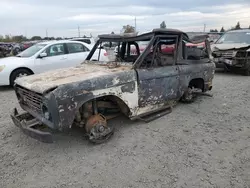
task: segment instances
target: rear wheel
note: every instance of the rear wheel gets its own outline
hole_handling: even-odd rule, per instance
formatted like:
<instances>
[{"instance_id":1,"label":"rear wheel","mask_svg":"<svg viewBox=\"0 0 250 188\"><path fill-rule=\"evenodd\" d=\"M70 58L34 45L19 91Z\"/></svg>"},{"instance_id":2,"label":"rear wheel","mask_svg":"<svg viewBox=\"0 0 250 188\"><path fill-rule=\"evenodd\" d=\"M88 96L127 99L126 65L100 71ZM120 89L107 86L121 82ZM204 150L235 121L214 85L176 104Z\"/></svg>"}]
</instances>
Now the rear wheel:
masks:
<instances>
[{"instance_id":1,"label":"rear wheel","mask_svg":"<svg viewBox=\"0 0 250 188\"><path fill-rule=\"evenodd\" d=\"M250 67L248 67L248 68L244 70L244 75L246 76L250 76Z\"/></svg>"},{"instance_id":2,"label":"rear wheel","mask_svg":"<svg viewBox=\"0 0 250 188\"><path fill-rule=\"evenodd\" d=\"M196 96L193 92L193 89L189 87L188 89L183 95L181 99L181 102L186 103L190 103L194 102Z\"/></svg>"},{"instance_id":3,"label":"rear wheel","mask_svg":"<svg viewBox=\"0 0 250 188\"><path fill-rule=\"evenodd\" d=\"M224 67L224 72L227 73L232 71L232 67L230 67L230 66L225 64Z\"/></svg>"},{"instance_id":4,"label":"rear wheel","mask_svg":"<svg viewBox=\"0 0 250 188\"><path fill-rule=\"evenodd\" d=\"M10 80L10 85L13 86L16 79L22 77L27 76L32 74L32 72L27 69L18 69L16 70L11 73Z\"/></svg>"}]
</instances>

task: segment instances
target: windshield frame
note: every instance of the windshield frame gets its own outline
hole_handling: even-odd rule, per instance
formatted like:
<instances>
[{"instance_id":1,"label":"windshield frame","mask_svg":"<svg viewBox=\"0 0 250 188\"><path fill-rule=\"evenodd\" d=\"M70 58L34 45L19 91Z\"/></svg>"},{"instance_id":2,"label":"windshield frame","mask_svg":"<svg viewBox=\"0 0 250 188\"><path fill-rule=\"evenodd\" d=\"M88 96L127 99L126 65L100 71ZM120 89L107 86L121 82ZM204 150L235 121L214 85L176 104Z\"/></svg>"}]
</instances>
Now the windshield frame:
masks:
<instances>
[{"instance_id":1,"label":"windshield frame","mask_svg":"<svg viewBox=\"0 0 250 188\"><path fill-rule=\"evenodd\" d=\"M230 44L239 43L250 44L250 30L249 32L245 31L243 32L228 32L222 35L215 43L216 44ZM238 41L228 41L228 39L225 43L225 41L226 40L220 41L224 38L229 36L230 34L231 36L234 35L233 37L235 37L235 35L237 35L241 37L241 39ZM247 37L245 36L249 35L249 41L247 42L242 42L244 41L248 41L244 39L243 41L242 38L242 37Z\"/></svg>"},{"instance_id":2,"label":"windshield frame","mask_svg":"<svg viewBox=\"0 0 250 188\"><path fill-rule=\"evenodd\" d=\"M25 58L29 58L36 55L36 54L44 49L48 46L48 44L38 43L34 45L33 45L20 53L17 55L15 56L18 57ZM42 47L36 50L34 49L37 47L39 46ZM32 52L33 48L35 51L36 52ZM28 55L26 53L28 52L31 51Z\"/></svg>"},{"instance_id":3,"label":"windshield frame","mask_svg":"<svg viewBox=\"0 0 250 188\"><path fill-rule=\"evenodd\" d=\"M99 38L95 44L86 58L86 61L89 61L92 57L97 49L98 50L99 50L98 62L99 60L100 54L100 50L99 45L102 45L103 42L112 42L118 43L118 49L122 42L128 43L131 42L147 41L149 42L147 46L147 47L154 38L154 34L152 33L148 34L144 34L139 36L126 37L122 37L118 36L119 37L113 37L112 35L112 38L104 36L100 37ZM140 59L143 54L145 50L139 55L139 56L136 61L132 63L132 65L134 68L137 63L138 65L138 60ZM119 62L122 63L129 63L127 62ZM113 62L115 61L109 61L109 63Z\"/></svg>"}]
</instances>

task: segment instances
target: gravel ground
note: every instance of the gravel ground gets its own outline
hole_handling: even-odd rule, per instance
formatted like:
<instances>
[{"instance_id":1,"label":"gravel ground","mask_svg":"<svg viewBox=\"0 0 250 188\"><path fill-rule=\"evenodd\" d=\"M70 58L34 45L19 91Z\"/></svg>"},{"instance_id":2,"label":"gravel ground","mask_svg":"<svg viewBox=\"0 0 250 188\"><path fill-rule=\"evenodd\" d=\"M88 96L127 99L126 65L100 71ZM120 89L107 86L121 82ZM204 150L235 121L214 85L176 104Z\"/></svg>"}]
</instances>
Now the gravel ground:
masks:
<instances>
[{"instance_id":1,"label":"gravel ground","mask_svg":"<svg viewBox=\"0 0 250 188\"><path fill-rule=\"evenodd\" d=\"M0 88L0 167L0 187L26 187L112 187L116 188L121 187L226 187L244 188L250 187L250 102L249 98L250 89L249 85L250 77L245 77L240 75L217 73L214 80L213 97L201 96L192 104L177 104L172 113L150 123L132 122L124 117L117 118L110 123L116 126L116 133L109 142L99 145L93 145L83 138L80 130L73 130L68 134L55 134L56 143L50 144L41 143L26 136L20 130L14 126L9 117L10 110L17 105L13 90L5 87Z\"/></svg>"}]
</instances>

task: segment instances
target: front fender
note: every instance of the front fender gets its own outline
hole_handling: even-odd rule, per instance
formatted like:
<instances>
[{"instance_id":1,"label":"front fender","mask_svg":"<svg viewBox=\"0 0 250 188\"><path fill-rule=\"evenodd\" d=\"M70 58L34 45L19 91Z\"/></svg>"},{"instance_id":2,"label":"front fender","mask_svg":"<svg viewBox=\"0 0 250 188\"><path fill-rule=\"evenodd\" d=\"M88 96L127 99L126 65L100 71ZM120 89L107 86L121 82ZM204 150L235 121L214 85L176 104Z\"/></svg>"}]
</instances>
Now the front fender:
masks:
<instances>
[{"instance_id":1,"label":"front fender","mask_svg":"<svg viewBox=\"0 0 250 188\"><path fill-rule=\"evenodd\" d=\"M132 116L135 114L138 107L138 88L137 83L136 81L132 81L127 83L109 88L102 89L91 91L82 90L74 95L70 95L67 91L64 92L64 96L58 95L58 88L54 91L53 91L56 97L57 102L58 106L59 118L58 124L59 130L61 130L65 128L70 128L74 120L75 116L76 113L83 104L94 99L106 96L114 96L122 100L128 107L130 111Z\"/></svg>"}]
</instances>

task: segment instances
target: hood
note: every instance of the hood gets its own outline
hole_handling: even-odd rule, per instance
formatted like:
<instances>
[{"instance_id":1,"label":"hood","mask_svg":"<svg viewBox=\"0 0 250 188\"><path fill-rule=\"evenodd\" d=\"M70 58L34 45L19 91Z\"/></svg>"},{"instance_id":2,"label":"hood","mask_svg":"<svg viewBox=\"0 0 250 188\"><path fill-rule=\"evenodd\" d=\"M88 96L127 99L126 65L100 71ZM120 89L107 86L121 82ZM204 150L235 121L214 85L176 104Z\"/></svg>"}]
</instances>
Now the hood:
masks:
<instances>
[{"instance_id":1,"label":"hood","mask_svg":"<svg viewBox=\"0 0 250 188\"><path fill-rule=\"evenodd\" d=\"M109 68L107 64L95 64L97 63L90 64L84 63L77 67L66 68L49 71L44 73L18 78L15 83L27 89L34 91L38 93L44 93L49 90L53 89L61 85L87 80L98 77L102 77L108 75L114 74L118 72L123 72L127 70L131 70L132 69L132 65L122 65L115 68Z\"/></svg>"},{"instance_id":2,"label":"hood","mask_svg":"<svg viewBox=\"0 0 250 188\"><path fill-rule=\"evenodd\" d=\"M212 44L211 47L212 51L227 50L236 50L238 49L250 47L250 44L240 43L232 43L228 44Z\"/></svg>"},{"instance_id":3,"label":"hood","mask_svg":"<svg viewBox=\"0 0 250 188\"><path fill-rule=\"evenodd\" d=\"M0 65L16 64L22 63L27 61L27 58L17 57L13 56L15 57L11 57L1 58L0 61Z\"/></svg>"}]
</instances>

